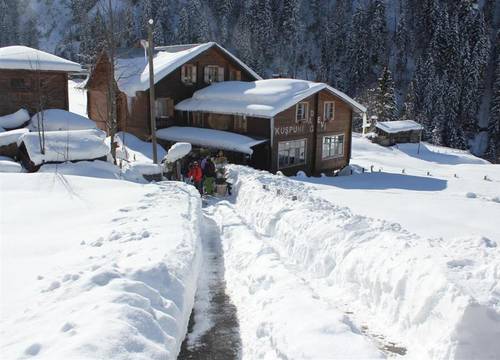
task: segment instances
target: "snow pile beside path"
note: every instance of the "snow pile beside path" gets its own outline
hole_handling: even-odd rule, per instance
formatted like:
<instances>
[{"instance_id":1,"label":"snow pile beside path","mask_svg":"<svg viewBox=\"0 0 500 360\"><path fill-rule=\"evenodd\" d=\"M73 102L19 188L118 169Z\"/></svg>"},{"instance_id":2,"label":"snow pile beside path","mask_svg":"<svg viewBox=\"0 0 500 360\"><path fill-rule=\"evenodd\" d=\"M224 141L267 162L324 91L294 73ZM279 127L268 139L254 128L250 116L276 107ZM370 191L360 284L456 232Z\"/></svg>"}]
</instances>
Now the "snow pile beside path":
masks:
<instances>
[{"instance_id":1,"label":"snow pile beside path","mask_svg":"<svg viewBox=\"0 0 500 360\"><path fill-rule=\"evenodd\" d=\"M97 129L92 130L58 131L45 132L45 155L40 152L40 141L38 132L26 133L18 141L19 146L24 145L29 155L31 161L36 165L48 162L62 162L67 161L90 160L101 158L106 156L109 152L110 148L105 142L106 137L104 132Z\"/></svg>"},{"instance_id":2,"label":"snow pile beside path","mask_svg":"<svg viewBox=\"0 0 500 360\"><path fill-rule=\"evenodd\" d=\"M2 156L0 156L0 173L17 173L22 172L22 166L18 163L16 162L12 159L8 157Z\"/></svg>"},{"instance_id":3,"label":"snow pile beside path","mask_svg":"<svg viewBox=\"0 0 500 360\"><path fill-rule=\"evenodd\" d=\"M129 133L123 132L118 132L115 139L118 143L117 154L118 159L124 160L127 162L152 163L153 159L152 143L144 141ZM158 159L162 159L167 153L163 147L158 143L157 148Z\"/></svg>"},{"instance_id":4,"label":"snow pile beside path","mask_svg":"<svg viewBox=\"0 0 500 360\"><path fill-rule=\"evenodd\" d=\"M31 119L30 127L31 131L38 131L38 122L43 120L43 129L46 131L55 131L78 130L96 129L96 123L88 118L75 113L59 109L48 109L34 115Z\"/></svg>"},{"instance_id":5,"label":"snow pile beside path","mask_svg":"<svg viewBox=\"0 0 500 360\"><path fill-rule=\"evenodd\" d=\"M259 232L273 237L273 246L281 258L287 258L306 274L311 274L322 294L337 302L349 304L349 310L366 320L371 331L382 333L400 341L408 347L410 357L440 359L460 358L493 359L500 353L500 286L498 278L500 271L500 248L491 246L492 242L472 237L453 241L427 240L402 230L399 225L352 214L347 208L341 208L310 195L309 187L303 183L242 167L231 167L231 173L235 178L236 208L241 216Z\"/></svg>"},{"instance_id":6,"label":"snow pile beside path","mask_svg":"<svg viewBox=\"0 0 500 360\"><path fill-rule=\"evenodd\" d=\"M27 129L21 128L23 129L19 129L2 132L0 134L0 147L3 146L8 146L8 145L17 143L20 137L25 134L29 132L29 130Z\"/></svg>"},{"instance_id":7,"label":"snow pile beside path","mask_svg":"<svg viewBox=\"0 0 500 360\"><path fill-rule=\"evenodd\" d=\"M192 187L178 183L164 183L157 185L142 185L116 180L39 173L31 175L2 174L2 203L17 204L0 216L0 227L2 231L2 261L0 355L2 359L26 358L37 355L37 359L134 359L172 360L176 358L187 329L188 320L192 309L201 255L200 234L201 206L199 196ZM21 226L19 219L30 218L30 226Z\"/></svg>"},{"instance_id":8,"label":"snow pile beside path","mask_svg":"<svg viewBox=\"0 0 500 360\"><path fill-rule=\"evenodd\" d=\"M30 117L28 111L24 109L21 109L16 112L15 113L3 116L0 116L0 128L7 129L13 129L21 127L29 121Z\"/></svg>"},{"instance_id":9,"label":"snow pile beside path","mask_svg":"<svg viewBox=\"0 0 500 360\"><path fill-rule=\"evenodd\" d=\"M383 354L366 338L353 325L345 314L321 300L302 278L291 270L282 260L278 252L272 247L275 240L257 234L245 225L229 203L222 202L207 210L220 228L220 235L223 245L225 277L229 294L237 309L242 344L241 359L373 359L382 358Z\"/></svg>"}]
</instances>

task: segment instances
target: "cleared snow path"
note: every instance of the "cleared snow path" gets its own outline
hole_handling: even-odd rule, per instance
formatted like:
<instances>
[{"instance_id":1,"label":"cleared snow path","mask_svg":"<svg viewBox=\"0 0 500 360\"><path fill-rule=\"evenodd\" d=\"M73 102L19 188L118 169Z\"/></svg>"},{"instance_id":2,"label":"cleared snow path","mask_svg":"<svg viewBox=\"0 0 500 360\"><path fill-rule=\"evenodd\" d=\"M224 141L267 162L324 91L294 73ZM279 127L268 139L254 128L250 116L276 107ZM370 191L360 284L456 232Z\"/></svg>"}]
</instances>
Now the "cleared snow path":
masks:
<instances>
[{"instance_id":1,"label":"cleared snow path","mask_svg":"<svg viewBox=\"0 0 500 360\"><path fill-rule=\"evenodd\" d=\"M221 359L230 360L239 358L241 343L239 332L239 325L236 313L236 308L226 293L225 268L219 229L215 221L205 214L203 218L202 233L203 260L201 273L200 273L194 307L190 320L188 336L183 343L178 359Z\"/></svg>"},{"instance_id":2,"label":"cleared snow path","mask_svg":"<svg viewBox=\"0 0 500 360\"><path fill-rule=\"evenodd\" d=\"M350 320L346 314L319 298L307 282L286 265L272 246L273 239L259 234L246 224L228 201L220 201L209 205L204 211L206 221L212 230L205 232L206 236L214 241L220 241L222 248L218 250L223 257L219 262L225 266L224 274L228 295L236 307L241 339L240 359L297 359L378 358L384 357L372 340L365 336ZM204 291L202 287L199 291L195 306L195 330L197 321L202 321L202 326L206 326L206 319L199 320L196 311L200 308L199 299L207 299L199 293ZM217 333L217 324L224 316L211 319L213 327L203 336L209 338ZM217 348L203 352L204 358L219 358L214 355ZM218 302L214 297L213 305L218 315L220 310ZM219 229L213 231L214 221ZM198 358L185 356L180 359Z\"/></svg>"}]
</instances>

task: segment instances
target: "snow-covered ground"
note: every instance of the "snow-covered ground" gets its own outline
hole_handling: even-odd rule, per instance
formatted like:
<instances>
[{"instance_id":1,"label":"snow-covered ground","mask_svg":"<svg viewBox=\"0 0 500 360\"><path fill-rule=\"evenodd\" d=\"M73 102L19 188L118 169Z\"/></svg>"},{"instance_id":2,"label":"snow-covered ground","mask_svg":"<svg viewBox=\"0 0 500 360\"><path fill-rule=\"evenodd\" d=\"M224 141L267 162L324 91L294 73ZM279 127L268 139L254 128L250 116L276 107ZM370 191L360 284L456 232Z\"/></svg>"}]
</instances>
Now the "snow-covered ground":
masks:
<instances>
[{"instance_id":1,"label":"snow-covered ground","mask_svg":"<svg viewBox=\"0 0 500 360\"><path fill-rule=\"evenodd\" d=\"M0 352L2 360L34 357L43 359L174 359L185 334L194 296L201 257L199 228L201 211L200 199L192 187L179 183L141 184L106 178L102 167L95 167L96 163L80 163L79 170L88 176L64 175L60 172L28 174L0 174L1 284Z\"/></svg>"}]
</instances>

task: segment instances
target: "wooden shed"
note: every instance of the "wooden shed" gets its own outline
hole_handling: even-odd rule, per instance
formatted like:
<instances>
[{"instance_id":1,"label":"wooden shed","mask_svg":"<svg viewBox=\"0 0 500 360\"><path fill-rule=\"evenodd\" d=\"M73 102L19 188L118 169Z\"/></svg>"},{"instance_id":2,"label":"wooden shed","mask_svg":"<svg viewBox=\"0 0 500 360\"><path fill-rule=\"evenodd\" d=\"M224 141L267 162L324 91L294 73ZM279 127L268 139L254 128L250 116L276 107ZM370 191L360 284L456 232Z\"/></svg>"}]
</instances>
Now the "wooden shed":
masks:
<instances>
[{"instance_id":1,"label":"wooden shed","mask_svg":"<svg viewBox=\"0 0 500 360\"><path fill-rule=\"evenodd\" d=\"M420 124L412 120L402 120L398 121L394 121L376 122L375 129L376 136L372 138L374 142L384 146L391 146L400 143L416 143L420 142L423 128Z\"/></svg>"},{"instance_id":2,"label":"wooden shed","mask_svg":"<svg viewBox=\"0 0 500 360\"><path fill-rule=\"evenodd\" d=\"M10 46L0 48L0 116L11 114L21 109L27 109L31 115L44 109L54 108L68 110L68 73L81 71L81 66L76 63L42 51L24 46Z\"/></svg>"}]
</instances>

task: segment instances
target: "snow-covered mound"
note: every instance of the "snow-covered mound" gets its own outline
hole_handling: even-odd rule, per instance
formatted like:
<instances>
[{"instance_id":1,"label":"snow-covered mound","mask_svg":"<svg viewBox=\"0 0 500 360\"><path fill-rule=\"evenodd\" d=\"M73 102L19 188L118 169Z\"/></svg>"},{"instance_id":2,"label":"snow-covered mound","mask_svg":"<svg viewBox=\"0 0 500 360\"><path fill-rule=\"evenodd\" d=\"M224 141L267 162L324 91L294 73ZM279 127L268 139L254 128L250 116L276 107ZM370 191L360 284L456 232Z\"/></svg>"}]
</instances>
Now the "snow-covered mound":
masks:
<instances>
[{"instance_id":1,"label":"snow-covered mound","mask_svg":"<svg viewBox=\"0 0 500 360\"><path fill-rule=\"evenodd\" d=\"M197 277L200 269L200 197L193 188L179 183L165 183L158 185L142 185L124 181L65 175L58 173L17 174L0 174L2 187L2 206L7 206L0 217L2 236L0 299L0 356L3 360L34 357L40 359L131 359L175 360L186 331L193 302ZM29 226L23 226L23 219L29 219Z\"/></svg>"},{"instance_id":2,"label":"snow-covered mound","mask_svg":"<svg viewBox=\"0 0 500 360\"><path fill-rule=\"evenodd\" d=\"M54 71L77 72L81 71L81 65L46 52L24 46L9 46L7 47L0 48L0 69L16 69L33 70Z\"/></svg>"},{"instance_id":3,"label":"snow-covered mound","mask_svg":"<svg viewBox=\"0 0 500 360\"><path fill-rule=\"evenodd\" d=\"M36 114L31 118L30 127L32 131L38 131L39 124L43 119L43 129L46 131L55 131L78 130L96 129L96 123L88 118L71 112L60 109L48 109Z\"/></svg>"},{"instance_id":4,"label":"snow-covered mound","mask_svg":"<svg viewBox=\"0 0 500 360\"><path fill-rule=\"evenodd\" d=\"M38 132L26 133L19 139L18 143L19 147L24 145L31 162L36 166L48 162L62 162L67 161L90 160L101 158L106 156L109 152L110 148L105 142L106 134L100 130L95 129L93 130L55 131L45 132L45 153L41 154L40 144L40 140Z\"/></svg>"},{"instance_id":5,"label":"snow-covered mound","mask_svg":"<svg viewBox=\"0 0 500 360\"><path fill-rule=\"evenodd\" d=\"M153 156L152 143L144 141L129 133L123 132L118 132L115 139L118 143L117 154L118 159L121 159L131 163L135 162L142 163L152 163ZM158 159L162 159L167 153L161 145L157 145L157 151Z\"/></svg>"},{"instance_id":6,"label":"snow-covered mound","mask_svg":"<svg viewBox=\"0 0 500 360\"><path fill-rule=\"evenodd\" d=\"M195 92L192 98L183 101L176 105L176 110L189 111L203 111L227 114L240 114L244 115L270 118L283 111L302 100L321 90L326 89L335 95L343 99L358 111L366 111L366 108L338 90L323 83L318 83L304 80L290 79L268 79L251 82L233 81L218 82Z\"/></svg>"},{"instance_id":7,"label":"snow-covered mound","mask_svg":"<svg viewBox=\"0 0 500 360\"><path fill-rule=\"evenodd\" d=\"M15 113L3 116L0 116L0 128L7 129L13 129L21 127L29 121L30 117L28 111L24 109L21 109L16 112Z\"/></svg>"},{"instance_id":8,"label":"snow-covered mound","mask_svg":"<svg viewBox=\"0 0 500 360\"><path fill-rule=\"evenodd\" d=\"M22 166L18 163L16 162L12 159L8 157L2 156L0 156L0 173L17 173L22 172Z\"/></svg>"},{"instance_id":9,"label":"snow-covered mound","mask_svg":"<svg viewBox=\"0 0 500 360\"><path fill-rule=\"evenodd\" d=\"M29 130L24 128L20 129L16 129L16 130L5 131L0 133L0 147L4 146L8 146L8 145L17 143L20 137L25 134L29 132Z\"/></svg>"},{"instance_id":10,"label":"snow-covered mound","mask_svg":"<svg viewBox=\"0 0 500 360\"><path fill-rule=\"evenodd\" d=\"M164 158L166 162L172 163L184 157L190 153L192 148L191 144L189 143L180 142L173 144L168 151L166 156Z\"/></svg>"},{"instance_id":11,"label":"snow-covered mound","mask_svg":"<svg viewBox=\"0 0 500 360\"><path fill-rule=\"evenodd\" d=\"M407 346L409 358L456 359L494 359L500 352L500 286L498 279L500 267L500 250L495 240L467 233L452 239L428 239L404 230L399 224L354 214L351 210L320 198L311 186L305 183L242 167L231 167L236 193L235 206L244 223L249 224L259 233L273 239L268 244L284 262L288 262L313 285L318 295L342 307L365 325L367 333L382 334ZM368 178L365 186L371 185ZM348 183L350 177L344 177Z\"/></svg>"}]
</instances>

